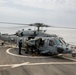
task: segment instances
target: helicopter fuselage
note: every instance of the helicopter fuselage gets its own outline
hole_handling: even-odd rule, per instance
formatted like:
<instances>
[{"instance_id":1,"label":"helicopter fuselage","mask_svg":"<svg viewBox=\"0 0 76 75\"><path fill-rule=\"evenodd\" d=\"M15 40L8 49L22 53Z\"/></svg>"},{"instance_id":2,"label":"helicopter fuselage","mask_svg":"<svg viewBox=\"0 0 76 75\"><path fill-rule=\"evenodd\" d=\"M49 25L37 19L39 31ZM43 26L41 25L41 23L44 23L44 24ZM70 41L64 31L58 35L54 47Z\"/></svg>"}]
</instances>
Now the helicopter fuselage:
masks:
<instances>
[{"instance_id":1,"label":"helicopter fuselage","mask_svg":"<svg viewBox=\"0 0 76 75\"><path fill-rule=\"evenodd\" d=\"M34 38L30 38L28 41L28 45L32 46L32 45L36 46L37 51L38 49L41 55L42 54L62 54L67 53L65 54L69 53L72 53L73 49L72 49L71 45L67 45L67 44L63 39L58 37L59 36L54 35L46 36L48 35L44 36L35 36ZM17 44L18 47L18 42L19 42L21 38L22 40L22 46L25 47L25 43L27 38L31 36L25 36L21 37L14 35L2 34L1 36L0 34L0 39L4 40L6 42L7 41L8 42ZM41 45L38 41L41 37L42 41L41 43L42 43ZM41 32L40 34L42 34ZM45 35L45 34L44 33L44 35ZM36 44L37 44L38 45L36 45Z\"/></svg>"}]
</instances>

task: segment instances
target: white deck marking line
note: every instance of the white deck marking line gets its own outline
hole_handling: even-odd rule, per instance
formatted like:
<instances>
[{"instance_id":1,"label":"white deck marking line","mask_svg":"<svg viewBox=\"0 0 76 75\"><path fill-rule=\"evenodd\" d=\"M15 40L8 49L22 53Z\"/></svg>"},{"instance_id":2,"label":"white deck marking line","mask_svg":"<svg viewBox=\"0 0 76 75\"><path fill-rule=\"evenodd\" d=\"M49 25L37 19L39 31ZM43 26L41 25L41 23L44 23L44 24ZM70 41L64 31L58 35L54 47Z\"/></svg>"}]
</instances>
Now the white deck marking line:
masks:
<instances>
[{"instance_id":1,"label":"white deck marking line","mask_svg":"<svg viewBox=\"0 0 76 75\"><path fill-rule=\"evenodd\" d=\"M41 63L29 63L25 65L32 65L30 66L35 65L57 65L57 64L61 65L65 65L68 64L66 65L76 64L76 62L45 62Z\"/></svg>"},{"instance_id":2,"label":"white deck marking line","mask_svg":"<svg viewBox=\"0 0 76 75\"><path fill-rule=\"evenodd\" d=\"M14 54L10 52L11 49L15 49L14 48L10 48L6 50L7 53L11 55L19 57L23 57L34 58L48 58L48 57L36 56L26 56ZM67 59L72 61L76 61L76 59L68 58L69 57L64 57L62 58Z\"/></svg>"},{"instance_id":3,"label":"white deck marking line","mask_svg":"<svg viewBox=\"0 0 76 75\"><path fill-rule=\"evenodd\" d=\"M26 63L16 64L12 64L0 65L0 67L9 67L13 68L17 67L28 64L30 62L24 62Z\"/></svg>"},{"instance_id":4,"label":"white deck marking line","mask_svg":"<svg viewBox=\"0 0 76 75\"><path fill-rule=\"evenodd\" d=\"M27 56L14 54L10 52L11 49L15 49L14 48L10 48L6 50L7 53L13 56L22 57L34 58L47 58L49 57L39 56Z\"/></svg>"},{"instance_id":5,"label":"white deck marking line","mask_svg":"<svg viewBox=\"0 0 76 75\"><path fill-rule=\"evenodd\" d=\"M46 62L40 63L36 63L24 62L26 63L16 64L10 64L4 65L0 65L0 67L7 67L14 68L22 66L31 66L44 65L76 65L76 62Z\"/></svg>"},{"instance_id":6,"label":"white deck marking line","mask_svg":"<svg viewBox=\"0 0 76 75\"><path fill-rule=\"evenodd\" d=\"M6 50L7 53L14 56L21 57L29 57L27 56L19 55L11 53L10 50L15 48L10 48Z\"/></svg>"},{"instance_id":7,"label":"white deck marking line","mask_svg":"<svg viewBox=\"0 0 76 75\"><path fill-rule=\"evenodd\" d=\"M28 65L30 63L28 62L24 62L26 63L16 64L12 65L11 68L15 68L21 66Z\"/></svg>"},{"instance_id":8,"label":"white deck marking line","mask_svg":"<svg viewBox=\"0 0 76 75\"><path fill-rule=\"evenodd\" d=\"M69 58L67 57L63 57L63 58L74 61L76 62L76 59Z\"/></svg>"}]
</instances>

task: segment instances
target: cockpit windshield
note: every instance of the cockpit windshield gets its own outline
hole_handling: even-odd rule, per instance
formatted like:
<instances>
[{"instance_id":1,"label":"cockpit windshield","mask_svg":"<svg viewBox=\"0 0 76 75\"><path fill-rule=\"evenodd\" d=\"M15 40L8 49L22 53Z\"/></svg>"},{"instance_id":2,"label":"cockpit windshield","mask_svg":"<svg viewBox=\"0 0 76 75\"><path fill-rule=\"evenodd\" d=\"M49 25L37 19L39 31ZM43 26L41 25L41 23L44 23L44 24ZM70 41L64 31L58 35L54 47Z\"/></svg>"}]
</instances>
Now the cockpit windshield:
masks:
<instances>
[{"instance_id":1,"label":"cockpit windshield","mask_svg":"<svg viewBox=\"0 0 76 75\"><path fill-rule=\"evenodd\" d=\"M55 39L54 40L55 44L58 45L66 45L66 43L61 39L57 38Z\"/></svg>"},{"instance_id":2,"label":"cockpit windshield","mask_svg":"<svg viewBox=\"0 0 76 75\"><path fill-rule=\"evenodd\" d=\"M63 45L66 45L66 43L63 39L59 39Z\"/></svg>"}]
</instances>

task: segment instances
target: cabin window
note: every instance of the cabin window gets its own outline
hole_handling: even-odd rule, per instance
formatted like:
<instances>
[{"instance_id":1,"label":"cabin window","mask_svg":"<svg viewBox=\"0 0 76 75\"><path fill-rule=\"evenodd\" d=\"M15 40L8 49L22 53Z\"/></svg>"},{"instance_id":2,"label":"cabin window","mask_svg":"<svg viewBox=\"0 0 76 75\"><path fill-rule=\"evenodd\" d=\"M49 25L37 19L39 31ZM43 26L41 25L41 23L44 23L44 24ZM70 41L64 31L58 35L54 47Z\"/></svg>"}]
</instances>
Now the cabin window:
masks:
<instances>
[{"instance_id":1,"label":"cabin window","mask_svg":"<svg viewBox=\"0 0 76 75\"><path fill-rule=\"evenodd\" d=\"M45 40L42 40L41 45L42 47L44 44Z\"/></svg>"},{"instance_id":2,"label":"cabin window","mask_svg":"<svg viewBox=\"0 0 76 75\"><path fill-rule=\"evenodd\" d=\"M53 40L49 40L49 46L54 46L55 44Z\"/></svg>"}]
</instances>

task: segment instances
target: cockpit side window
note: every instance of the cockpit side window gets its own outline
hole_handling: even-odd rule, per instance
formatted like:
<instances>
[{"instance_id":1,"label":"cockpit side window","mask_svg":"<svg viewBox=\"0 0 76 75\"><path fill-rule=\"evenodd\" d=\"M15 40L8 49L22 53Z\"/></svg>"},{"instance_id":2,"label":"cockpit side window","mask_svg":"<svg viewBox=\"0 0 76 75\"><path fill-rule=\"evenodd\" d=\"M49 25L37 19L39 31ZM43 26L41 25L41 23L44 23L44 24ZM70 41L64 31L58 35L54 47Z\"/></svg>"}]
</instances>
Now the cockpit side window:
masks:
<instances>
[{"instance_id":1,"label":"cockpit side window","mask_svg":"<svg viewBox=\"0 0 76 75\"><path fill-rule=\"evenodd\" d=\"M54 46L55 44L53 40L49 40L49 46Z\"/></svg>"}]
</instances>

